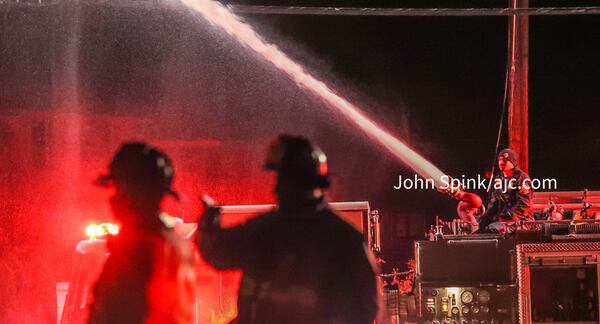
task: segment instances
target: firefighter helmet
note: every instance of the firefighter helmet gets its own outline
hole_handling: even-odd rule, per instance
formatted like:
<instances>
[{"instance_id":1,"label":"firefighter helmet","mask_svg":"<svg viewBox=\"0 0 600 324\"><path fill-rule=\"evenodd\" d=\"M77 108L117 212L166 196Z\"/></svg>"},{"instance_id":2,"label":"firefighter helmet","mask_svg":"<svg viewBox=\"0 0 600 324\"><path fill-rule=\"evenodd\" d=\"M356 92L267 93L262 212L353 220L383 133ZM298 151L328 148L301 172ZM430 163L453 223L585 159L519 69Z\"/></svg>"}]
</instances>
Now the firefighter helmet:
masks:
<instances>
[{"instance_id":1,"label":"firefighter helmet","mask_svg":"<svg viewBox=\"0 0 600 324\"><path fill-rule=\"evenodd\" d=\"M124 143L117 152L109 166L109 174L100 176L97 183L104 186L114 185L122 188L128 193L154 192L171 194L177 198L178 194L171 189L174 173L172 164L168 156L159 150L144 143Z\"/></svg>"},{"instance_id":2,"label":"firefighter helmet","mask_svg":"<svg viewBox=\"0 0 600 324\"><path fill-rule=\"evenodd\" d=\"M266 169L276 171L281 179L287 180L299 185L303 185L314 188L327 188L329 185L329 173L327 161L327 157L321 149L303 137L287 135L281 135L272 142L269 148L264 166Z\"/></svg>"}]
</instances>

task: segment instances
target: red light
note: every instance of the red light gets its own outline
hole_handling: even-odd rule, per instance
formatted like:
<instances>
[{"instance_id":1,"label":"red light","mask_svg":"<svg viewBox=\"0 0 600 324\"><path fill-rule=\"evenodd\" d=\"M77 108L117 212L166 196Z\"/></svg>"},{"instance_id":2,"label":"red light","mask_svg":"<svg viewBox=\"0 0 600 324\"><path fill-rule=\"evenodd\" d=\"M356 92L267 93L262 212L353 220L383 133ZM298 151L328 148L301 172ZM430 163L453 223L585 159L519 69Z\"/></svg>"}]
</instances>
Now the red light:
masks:
<instances>
[{"instance_id":1,"label":"red light","mask_svg":"<svg viewBox=\"0 0 600 324\"><path fill-rule=\"evenodd\" d=\"M319 174L322 175L327 175L328 173L328 164L326 163L320 163L319 166Z\"/></svg>"}]
</instances>

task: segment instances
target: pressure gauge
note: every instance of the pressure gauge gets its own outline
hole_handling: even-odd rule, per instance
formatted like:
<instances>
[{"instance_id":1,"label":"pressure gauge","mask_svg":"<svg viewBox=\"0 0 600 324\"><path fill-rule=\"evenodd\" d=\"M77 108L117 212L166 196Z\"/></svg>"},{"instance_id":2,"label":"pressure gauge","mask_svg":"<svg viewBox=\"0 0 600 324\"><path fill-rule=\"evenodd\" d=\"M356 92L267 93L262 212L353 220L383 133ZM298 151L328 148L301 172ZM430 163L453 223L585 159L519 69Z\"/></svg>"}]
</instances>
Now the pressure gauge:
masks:
<instances>
[{"instance_id":1,"label":"pressure gauge","mask_svg":"<svg viewBox=\"0 0 600 324\"><path fill-rule=\"evenodd\" d=\"M473 297L474 297L472 292L468 291L464 291L461 295L461 302L465 304L471 303L473 301Z\"/></svg>"}]
</instances>

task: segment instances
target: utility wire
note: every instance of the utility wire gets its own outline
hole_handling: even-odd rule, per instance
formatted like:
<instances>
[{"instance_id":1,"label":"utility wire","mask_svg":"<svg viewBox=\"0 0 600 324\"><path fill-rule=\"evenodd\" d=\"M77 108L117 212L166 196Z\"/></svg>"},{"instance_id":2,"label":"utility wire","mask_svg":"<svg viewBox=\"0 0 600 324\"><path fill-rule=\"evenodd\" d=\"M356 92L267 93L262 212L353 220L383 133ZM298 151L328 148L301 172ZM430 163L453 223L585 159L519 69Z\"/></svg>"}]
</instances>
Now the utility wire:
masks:
<instances>
[{"instance_id":1,"label":"utility wire","mask_svg":"<svg viewBox=\"0 0 600 324\"><path fill-rule=\"evenodd\" d=\"M515 15L520 16L575 15L596 15L600 14L600 7L551 7L529 8L363 8L341 7L313 7L291 6L271 6L249 5L227 5L228 8L237 14L292 15L318 15L341 16L511 16Z\"/></svg>"},{"instance_id":2,"label":"utility wire","mask_svg":"<svg viewBox=\"0 0 600 324\"><path fill-rule=\"evenodd\" d=\"M338 16L445 16L453 17L476 16L544 16L577 15L600 15L600 7L596 6L590 7L549 7L527 8L388 8L368 7L364 8L352 7L324 7L290 6L239 5L231 5L225 5L236 14L290 15L315 15ZM11 6L41 6L74 3L80 3L88 5L96 5L123 7L135 7L150 8L171 7L178 4L178 1L162 0L127 0L123 1L117 0L0 0L0 6L6 5Z\"/></svg>"}]
</instances>

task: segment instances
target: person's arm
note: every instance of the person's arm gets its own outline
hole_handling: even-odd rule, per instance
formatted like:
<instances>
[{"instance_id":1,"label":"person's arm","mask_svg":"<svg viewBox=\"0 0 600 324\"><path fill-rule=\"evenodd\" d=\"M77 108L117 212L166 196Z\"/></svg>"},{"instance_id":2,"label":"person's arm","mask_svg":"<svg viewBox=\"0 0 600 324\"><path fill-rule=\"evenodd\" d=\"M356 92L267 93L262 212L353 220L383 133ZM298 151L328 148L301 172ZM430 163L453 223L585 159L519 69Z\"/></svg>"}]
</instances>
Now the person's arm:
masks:
<instances>
[{"instance_id":1,"label":"person's arm","mask_svg":"<svg viewBox=\"0 0 600 324\"><path fill-rule=\"evenodd\" d=\"M251 262L252 262L254 243L259 230L259 223L258 219L251 220L244 224L229 228L222 228L220 220L220 210L218 207L206 206L208 207L199 223L199 234L197 243L200 251L205 259L213 266L219 270L232 269L238 269Z\"/></svg>"},{"instance_id":2,"label":"person's arm","mask_svg":"<svg viewBox=\"0 0 600 324\"><path fill-rule=\"evenodd\" d=\"M205 229L201 230L199 234L198 247L206 261L219 270L234 269L238 269L242 267L247 256L245 252L249 244L247 231L244 224L234 227L225 229L221 228Z\"/></svg>"},{"instance_id":3,"label":"person's arm","mask_svg":"<svg viewBox=\"0 0 600 324\"><path fill-rule=\"evenodd\" d=\"M518 180L518 187L516 193L514 197L514 203L505 211L506 215L503 215L503 218L507 219L511 219L515 221L526 220L530 206L531 201L532 189L530 188L531 182L526 174L522 173Z\"/></svg>"}]
</instances>

